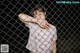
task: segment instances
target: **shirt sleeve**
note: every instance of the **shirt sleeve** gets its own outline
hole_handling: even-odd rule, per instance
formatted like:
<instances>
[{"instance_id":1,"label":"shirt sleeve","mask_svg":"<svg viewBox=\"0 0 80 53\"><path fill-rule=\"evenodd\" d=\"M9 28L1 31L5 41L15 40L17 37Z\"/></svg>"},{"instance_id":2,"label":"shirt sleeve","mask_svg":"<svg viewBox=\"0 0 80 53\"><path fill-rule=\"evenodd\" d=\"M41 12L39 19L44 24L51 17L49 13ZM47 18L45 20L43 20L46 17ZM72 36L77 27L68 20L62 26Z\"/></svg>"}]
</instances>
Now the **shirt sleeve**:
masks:
<instances>
[{"instance_id":1,"label":"shirt sleeve","mask_svg":"<svg viewBox=\"0 0 80 53\"><path fill-rule=\"evenodd\" d=\"M53 41L56 41L57 39L57 30L55 26L53 29Z\"/></svg>"},{"instance_id":2,"label":"shirt sleeve","mask_svg":"<svg viewBox=\"0 0 80 53\"><path fill-rule=\"evenodd\" d=\"M26 27L31 28L31 23L30 22L26 24L25 22Z\"/></svg>"}]
</instances>

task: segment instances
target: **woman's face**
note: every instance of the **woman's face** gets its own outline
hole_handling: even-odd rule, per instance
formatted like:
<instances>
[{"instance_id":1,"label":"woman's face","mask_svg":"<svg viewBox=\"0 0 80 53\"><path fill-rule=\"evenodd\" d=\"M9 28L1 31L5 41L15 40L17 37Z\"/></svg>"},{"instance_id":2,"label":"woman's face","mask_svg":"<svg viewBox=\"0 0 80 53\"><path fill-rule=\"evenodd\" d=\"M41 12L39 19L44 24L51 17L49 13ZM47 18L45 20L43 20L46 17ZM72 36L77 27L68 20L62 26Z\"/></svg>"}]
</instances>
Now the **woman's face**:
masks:
<instances>
[{"instance_id":1,"label":"woman's face","mask_svg":"<svg viewBox=\"0 0 80 53\"><path fill-rule=\"evenodd\" d=\"M46 12L45 14L45 12L41 12L37 10L38 11L34 11L33 13L33 17L34 17L38 19L45 19Z\"/></svg>"}]
</instances>

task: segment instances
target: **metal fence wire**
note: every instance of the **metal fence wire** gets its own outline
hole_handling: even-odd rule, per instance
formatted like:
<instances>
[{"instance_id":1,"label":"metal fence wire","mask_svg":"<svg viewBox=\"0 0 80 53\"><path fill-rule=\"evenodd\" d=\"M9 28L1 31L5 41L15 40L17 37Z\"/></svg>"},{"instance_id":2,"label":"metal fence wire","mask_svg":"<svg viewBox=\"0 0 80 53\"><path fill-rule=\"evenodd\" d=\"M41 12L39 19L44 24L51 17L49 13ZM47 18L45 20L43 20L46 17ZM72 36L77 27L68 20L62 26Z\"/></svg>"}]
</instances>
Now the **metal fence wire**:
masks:
<instances>
[{"instance_id":1,"label":"metal fence wire","mask_svg":"<svg viewBox=\"0 0 80 53\"><path fill-rule=\"evenodd\" d=\"M56 1L50 0L0 0L0 44L9 44L9 53L27 53L31 52L27 49L26 50L26 45L28 41L29 37L29 28L24 25L24 23L22 23L19 19L17 15L22 12L27 13L25 14L31 15L31 8L32 10L34 6L38 4L39 4L46 8L47 16L46 20L50 23L56 26L57 30L58 37L57 42L57 53L79 53L80 51L80 25L79 27L80 23L80 9L79 4L56 4Z\"/></svg>"}]
</instances>

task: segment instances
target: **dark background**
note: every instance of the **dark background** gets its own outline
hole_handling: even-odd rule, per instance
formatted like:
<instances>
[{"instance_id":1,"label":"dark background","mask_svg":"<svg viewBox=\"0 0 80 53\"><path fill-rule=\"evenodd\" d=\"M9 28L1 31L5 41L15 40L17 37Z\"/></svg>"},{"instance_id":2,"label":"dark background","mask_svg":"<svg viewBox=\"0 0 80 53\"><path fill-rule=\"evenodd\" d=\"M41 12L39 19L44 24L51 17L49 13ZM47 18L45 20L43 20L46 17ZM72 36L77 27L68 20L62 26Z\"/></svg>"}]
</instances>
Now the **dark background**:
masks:
<instances>
[{"instance_id":1,"label":"dark background","mask_svg":"<svg viewBox=\"0 0 80 53\"><path fill-rule=\"evenodd\" d=\"M79 53L80 49L80 25L79 27L80 23L80 8L79 6L80 4L56 4L56 1L50 0L51 1L47 0L39 0L41 1L37 0L2 0L2 1L0 0L0 44L9 44L10 53L29 53L29 50L25 48L26 45L28 40L29 32L29 28L25 27L25 25L19 20L17 15L22 12L27 13L25 14L31 15L31 9L33 9L35 5L39 4L46 8L47 16L46 20L50 23L56 26L57 28L58 35L57 46L57 53Z\"/></svg>"}]
</instances>

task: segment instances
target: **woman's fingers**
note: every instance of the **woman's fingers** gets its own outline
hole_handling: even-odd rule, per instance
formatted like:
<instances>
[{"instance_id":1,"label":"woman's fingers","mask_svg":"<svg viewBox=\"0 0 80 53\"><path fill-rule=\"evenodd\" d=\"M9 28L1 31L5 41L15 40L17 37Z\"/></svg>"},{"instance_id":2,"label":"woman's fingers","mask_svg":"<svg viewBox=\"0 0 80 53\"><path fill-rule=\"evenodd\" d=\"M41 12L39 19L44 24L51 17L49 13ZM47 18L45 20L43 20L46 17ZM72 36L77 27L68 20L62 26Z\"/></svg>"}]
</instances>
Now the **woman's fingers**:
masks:
<instances>
[{"instance_id":1,"label":"woman's fingers","mask_svg":"<svg viewBox=\"0 0 80 53\"><path fill-rule=\"evenodd\" d=\"M38 23L39 24L41 28L48 29L49 28L49 24L46 20L42 21L44 20L39 20Z\"/></svg>"},{"instance_id":2,"label":"woman's fingers","mask_svg":"<svg viewBox=\"0 0 80 53\"><path fill-rule=\"evenodd\" d=\"M46 24L41 26L43 27L41 28L47 29L50 27Z\"/></svg>"},{"instance_id":3,"label":"woman's fingers","mask_svg":"<svg viewBox=\"0 0 80 53\"><path fill-rule=\"evenodd\" d=\"M45 27L48 29L49 28L47 24L45 24Z\"/></svg>"}]
</instances>

